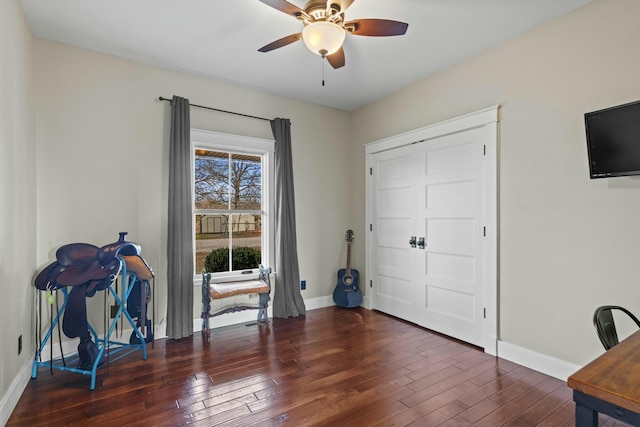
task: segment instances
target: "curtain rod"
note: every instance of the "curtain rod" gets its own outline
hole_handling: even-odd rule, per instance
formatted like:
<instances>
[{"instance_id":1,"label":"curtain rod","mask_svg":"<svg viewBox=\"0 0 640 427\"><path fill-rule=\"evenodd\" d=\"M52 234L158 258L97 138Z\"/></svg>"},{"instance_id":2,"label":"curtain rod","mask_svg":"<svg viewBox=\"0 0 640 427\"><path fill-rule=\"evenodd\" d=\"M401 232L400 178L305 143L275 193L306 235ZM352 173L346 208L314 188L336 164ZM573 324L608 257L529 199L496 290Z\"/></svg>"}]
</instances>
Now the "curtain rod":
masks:
<instances>
[{"instance_id":1,"label":"curtain rod","mask_svg":"<svg viewBox=\"0 0 640 427\"><path fill-rule=\"evenodd\" d=\"M190 107L194 107L211 110L240 116L267 121L272 121L269 119L240 113L224 110L211 107L203 106L189 103ZM173 100L160 96L158 99L161 101L166 101L170 102Z\"/></svg>"}]
</instances>

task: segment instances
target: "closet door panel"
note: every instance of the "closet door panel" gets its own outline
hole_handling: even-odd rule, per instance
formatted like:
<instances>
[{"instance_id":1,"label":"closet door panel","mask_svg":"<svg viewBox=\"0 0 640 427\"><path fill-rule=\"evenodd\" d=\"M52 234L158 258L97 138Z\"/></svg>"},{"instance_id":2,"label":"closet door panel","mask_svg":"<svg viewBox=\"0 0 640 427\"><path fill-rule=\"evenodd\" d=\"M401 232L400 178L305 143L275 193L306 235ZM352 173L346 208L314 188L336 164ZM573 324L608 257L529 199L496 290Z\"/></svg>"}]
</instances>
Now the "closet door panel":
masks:
<instances>
[{"instance_id":1,"label":"closet door panel","mask_svg":"<svg viewBox=\"0 0 640 427\"><path fill-rule=\"evenodd\" d=\"M371 254L376 285L373 291L374 304L376 309L418 324L420 316L416 295L420 290L415 285L415 267L418 255L409 246L409 235L415 228L416 195L414 181L415 159L413 155L413 147L409 146L388 151L375 155L372 167L374 179L371 196L375 214L373 219L375 231Z\"/></svg>"},{"instance_id":2,"label":"closet door panel","mask_svg":"<svg viewBox=\"0 0 640 427\"><path fill-rule=\"evenodd\" d=\"M421 226L419 236L425 236L426 246L422 252L416 286L422 288L425 296L420 312L420 325L477 345L482 345L484 340L483 327L483 315L485 284L482 272L484 260L483 230L485 194L484 187L483 132L473 129L423 142L417 147L418 167L416 185L420 188L416 191L420 196L416 215Z\"/></svg>"}]
</instances>

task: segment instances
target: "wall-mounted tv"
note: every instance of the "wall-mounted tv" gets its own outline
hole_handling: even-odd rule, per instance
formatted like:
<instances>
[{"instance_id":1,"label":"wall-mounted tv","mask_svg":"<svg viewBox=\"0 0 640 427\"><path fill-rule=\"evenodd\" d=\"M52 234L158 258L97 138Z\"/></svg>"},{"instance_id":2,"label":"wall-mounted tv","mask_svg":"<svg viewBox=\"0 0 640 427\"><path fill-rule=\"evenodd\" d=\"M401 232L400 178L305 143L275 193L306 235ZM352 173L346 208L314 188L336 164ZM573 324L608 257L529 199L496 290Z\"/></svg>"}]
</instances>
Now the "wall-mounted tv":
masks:
<instances>
[{"instance_id":1,"label":"wall-mounted tv","mask_svg":"<svg viewBox=\"0 0 640 427\"><path fill-rule=\"evenodd\" d=\"M635 175L640 175L640 101L617 106L585 114L585 120L589 165L591 179Z\"/></svg>"}]
</instances>

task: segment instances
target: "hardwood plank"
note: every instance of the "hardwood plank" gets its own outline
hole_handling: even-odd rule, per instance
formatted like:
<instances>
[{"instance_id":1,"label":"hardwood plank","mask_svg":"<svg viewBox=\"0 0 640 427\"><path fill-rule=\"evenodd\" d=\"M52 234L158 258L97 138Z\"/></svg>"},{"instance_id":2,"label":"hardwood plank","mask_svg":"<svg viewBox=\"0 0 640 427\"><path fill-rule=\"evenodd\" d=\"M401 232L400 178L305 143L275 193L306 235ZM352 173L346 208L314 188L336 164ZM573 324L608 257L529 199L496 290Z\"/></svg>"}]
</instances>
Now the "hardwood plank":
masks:
<instances>
[{"instance_id":1,"label":"hardwood plank","mask_svg":"<svg viewBox=\"0 0 640 427\"><path fill-rule=\"evenodd\" d=\"M338 426L342 425L365 426L372 425L380 419L385 419L393 416L407 409L407 407L398 401L394 400L386 403L377 401L368 405L361 406L357 408L353 408L345 414L341 414L337 415L332 418L328 418L316 424L316 426ZM412 391L404 389L408 394Z\"/></svg>"},{"instance_id":2,"label":"hardwood plank","mask_svg":"<svg viewBox=\"0 0 640 427\"><path fill-rule=\"evenodd\" d=\"M409 397L401 400L407 406L412 407L438 394L446 391L457 385L464 383L470 385L469 389L464 394L479 388L467 380L474 377L482 372L495 366L494 360L488 360L477 365L465 371L459 370L457 367L457 372L453 372L449 375L443 376L438 374L436 377L438 381L417 391Z\"/></svg>"},{"instance_id":3,"label":"hardwood plank","mask_svg":"<svg viewBox=\"0 0 640 427\"><path fill-rule=\"evenodd\" d=\"M477 422L494 412L501 408L501 404L493 400L489 399L485 399L475 404L459 414L459 417L467 421L472 424Z\"/></svg>"},{"instance_id":4,"label":"hardwood plank","mask_svg":"<svg viewBox=\"0 0 640 427\"><path fill-rule=\"evenodd\" d=\"M458 416L455 416L450 419L439 425L438 427L467 427L471 426L471 423L470 423L464 419Z\"/></svg>"},{"instance_id":5,"label":"hardwood plank","mask_svg":"<svg viewBox=\"0 0 640 427\"><path fill-rule=\"evenodd\" d=\"M569 402L565 402L562 407L550 414L537 425L537 427L571 427L574 425L575 409L575 404L571 401Z\"/></svg>"},{"instance_id":6,"label":"hardwood plank","mask_svg":"<svg viewBox=\"0 0 640 427\"><path fill-rule=\"evenodd\" d=\"M524 405L512 401L507 405L503 405L488 415L482 418L472 425L481 426L502 426L507 424L518 417L523 412L527 409Z\"/></svg>"},{"instance_id":7,"label":"hardwood plank","mask_svg":"<svg viewBox=\"0 0 640 427\"><path fill-rule=\"evenodd\" d=\"M500 393L504 390L508 389L511 385L517 382L530 371L526 370L519 371L517 369L510 372L505 372L501 370L492 371L488 371L471 379L470 381L477 385L483 384L475 391L459 398L460 401L470 406L472 406L485 399L496 394ZM493 380L485 383L492 376ZM476 381L479 377L483 377L480 381Z\"/></svg>"},{"instance_id":8,"label":"hardwood plank","mask_svg":"<svg viewBox=\"0 0 640 427\"><path fill-rule=\"evenodd\" d=\"M425 417L434 411L454 401L458 395L466 393L477 387L469 382L463 382L445 391L434 393L431 397L393 417L381 421L374 425L381 426L405 426L415 422ZM467 407L460 403L460 412ZM407 399L399 399L402 402Z\"/></svg>"},{"instance_id":9,"label":"hardwood plank","mask_svg":"<svg viewBox=\"0 0 640 427\"><path fill-rule=\"evenodd\" d=\"M456 400L453 400L411 423L409 426L416 427L427 426L432 425L437 426L451 419L455 416L467 409L467 406Z\"/></svg>"},{"instance_id":10,"label":"hardwood plank","mask_svg":"<svg viewBox=\"0 0 640 427\"><path fill-rule=\"evenodd\" d=\"M559 387L522 413L518 418L519 419L530 425L535 425L539 424L551 413L555 412L564 405L566 401L572 399L572 392L565 387Z\"/></svg>"}]
</instances>

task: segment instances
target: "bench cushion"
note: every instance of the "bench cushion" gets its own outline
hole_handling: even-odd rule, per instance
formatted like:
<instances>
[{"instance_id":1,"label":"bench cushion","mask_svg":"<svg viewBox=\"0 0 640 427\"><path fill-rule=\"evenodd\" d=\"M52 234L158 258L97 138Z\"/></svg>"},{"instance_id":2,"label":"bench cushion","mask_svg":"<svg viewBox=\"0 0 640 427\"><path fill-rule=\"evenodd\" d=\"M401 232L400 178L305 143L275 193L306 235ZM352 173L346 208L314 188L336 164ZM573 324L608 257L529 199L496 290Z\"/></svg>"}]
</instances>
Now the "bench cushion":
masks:
<instances>
[{"instance_id":1,"label":"bench cushion","mask_svg":"<svg viewBox=\"0 0 640 427\"><path fill-rule=\"evenodd\" d=\"M221 283L210 283L209 288L211 298L216 299L221 299L242 294L251 294L268 293L270 292L270 288L268 284L261 280L250 280L248 281L231 282Z\"/></svg>"}]
</instances>

